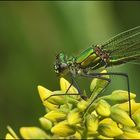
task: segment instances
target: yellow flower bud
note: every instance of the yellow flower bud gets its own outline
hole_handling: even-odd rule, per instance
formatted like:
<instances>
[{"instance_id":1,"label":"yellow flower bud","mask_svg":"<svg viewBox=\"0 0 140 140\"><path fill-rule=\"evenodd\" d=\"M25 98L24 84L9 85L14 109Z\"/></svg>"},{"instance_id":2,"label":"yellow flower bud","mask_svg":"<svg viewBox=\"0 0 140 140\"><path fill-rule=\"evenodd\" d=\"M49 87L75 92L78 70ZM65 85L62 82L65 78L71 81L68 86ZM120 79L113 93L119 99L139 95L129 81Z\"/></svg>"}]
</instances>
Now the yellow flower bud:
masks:
<instances>
[{"instance_id":1,"label":"yellow flower bud","mask_svg":"<svg viewBox=\"0 0 140 140\"><path fill-rule=\"evenodd\" d=\"M107 81L102 79L94 78L91 83L90 88L90 89L92 92L94 88L95 90L95 87L102 88L104 87L104 84L105 86ZM108 75L104 75L101 77L109 78L109 76ZM100 73L108 73L106 72L108 71L104 70Z\"/></svg>"},{"instance_id":2,"label":"yellow flower bud","mask_svg":"<svg viewBox=\"0 0 140 140\"><path fill-rule=\"evenodd\" d=\"M99 139L115 139L113 138L105 137L105 136L100 135L96 138Z\"/></svg>"},{"instance_id":3,"label":"yellow flower bud","mask_svg":"<svg viewBox=\"0 0 140 140\"><path fill-rule=\"evenodd\" d=\"M77 93L78 95L78 93L77 89L73 86L72 85L68 91L68 89L70 85L70 84L66 79L62 78L60 78L60 87L63 92L66 93L67 89L69 94L73 93L71 94L75 93L73 94ZM79 96L73 95L73 97L77 97Z\"/></svg>"},{"instance_id":4,"label":"yellow flower bud","mask_svg":"<svg viewBox=\"0 0 140 140\"><path fill-rule=\"evenodd\" d=\"M90 90L92 93L89 99L89 100L93 100L97 97L100 92L101 94L101 92L108 82L107 81L102 79L94 78L91 83L90 88ZM102 77L109 78L109 76L107 75L102 75ZM108 71L104 70L100 73L108 73L106 72Z\"/></svg>"},{"instance_id":5,"label":"yellow flower bud","mask_svg":"<svg viewBox=\"0 0 140 140\"><path fill-rule=\"evenodd\" d=\"M99 100L101 101L97 102L96 106L95 104L95 109L98 114L102 116L105 116L106 117L110 115L110 105L104 100Z\"/></svg>"},{"instance_id":6,"label":"yellow flower bud","mask_svg":"<svg viewBox=\"0 0 140 140\"><path fill-rule=\"evenodd\" d=\"M44 106L45 106L47 110L54 110L58 108L58 106L53 104L47 101L49 100L44 101L46 100L44 99L47 99L51 94L52 96L52 91L51 91L47 89L42 86L39 85L38 88L39 93L41 100L42 101Z\"/></svg>"},{"instance_id":7,"label":"yellow flower bud","mask_svg":"<svg viewBox=\"0 0 140 140\"><path fill-rule=\"evenodd\" d=\"M74 125L81 122L82 120L82 116L80 111L76 108L76 109L71 110L68 115L67 118L67 120L70 125Z\"/></svg>"},{"instance_id":8,"label":"yellow flower bud","mask_svg":"<svg viewBox=\"0 0 140 140\"><path fill-rule=\"evenodd\" d=\"M53 122L60 121L64 120L66 117L66 113L63 112L59 110L53 110L55 111L51 111L47 113L44 117L47 119L48 119Z\"/></svg>"},{"instance_id":9,"label":"yellow flower bud","mask_svg":"<svg viewBox=\"0 0 140 140\"><path fill-rule=\"evenodd\" d=\"M48 99L49 102L56 105L62 105L68 102L67 101L68 96L64 95L60 95L65 93L62 91L53 91L53 95L57 94L55 95L57 96L53 96Z\"/></svg>"},{"instance_id":10,"label":"yellow flower bud","mask_svg":"<svg viewBox=\"0 0 140 140\"><path fill-rule=\"evenodd\" d=\"M122 131L125 132L121 135L115 138L120 139L140 139L140 133L134 130L129 129Z\"/></svg>"},{"instance_id":11,"label":"yellow flower bud","mask_svg":"<svg viewBox=\"0 0 140 140\"><path fill-rule=\"evenodd\" d=\"M52 127L52 122L44 117L40 117L42 118L39 118L39 120L42 126L45 130L50 130Z\"/></svg>"},{"instance_id":12,"label":"yellow flower bud","mask_svg":"<svg viewBox=\"0 0 140 140\"><path fill-rule=\"evenodd\" d=\"M107 118L103 119L102 121L100 121L99 125L98 130L100 134L106 137L108 137L112 138L120 135L124 133L123 132L119 127L118 129L117 123L113 121L113 120L109 118Z\"/></svg>"},{"instance_id":13,"label":"yellow flower bud","mask_svg":"<svg viewBox=\"0 0 140 140\"><path fill-rule=\"evenodd\" d=\"M64 92L60 91L55 91L53 92L47 89L42 86L39 85L38 88L39 94L41 99L44 105L46 103L44 102L49 102L56 105L60 105L66 103L67 99L66 101L66 96L64 95L65 96L60 95L59 97L59 93L60 94L64 94ZM55 95L53 94L58 94L57 96L52 96L50 95ZM49 97L51 98L48 98Z\"/></svg>"},{"instance_id":14,"label":"yellow flower bud","mask_svg":"<svg viewBox=\"0 0 140 140\"><path fill-rule=\"evenodd\" d=\"M86 115L86 125L88 132L88 134L92 134L90 133L95 134L98 128L98 125L99 121L97 117L93 114L91 115L90 113L87 117Z\"/></svg>"},{"instance_id":15,"label":"yellow flower bud","mask_svg":"<svg viewBox=\"0 0 140 140\"><path fill-rule=\"evenodd\" d=\"M132 115L139 107L140 109L140 103L136 103L135 100L131 99L133 100L129 100L131 101L131 111ZM127 102L119 104L116 106L123 110L129 112L130 110L129 106L129 102Z\"/></svg>"},{"instance_id":16,"label":"yellow flower bud","mask_svg":"<svg viewBox=\"0 0 140 140\"><path fill-rule=\"evenodd\" d=\"M5 137L5 139L17 139L15 138L9 133L7 133Z\"/></svg>"},{"instance_id":17,"label":"yellow flower bud","mask_svg":"<svg viewBox=\"0 0 140 140\"><path fill-rule=\"evenodd\" d=\"M58 105L55 105L49 102L45 101L44 100L43 104L46 108L47 112L53 110L57 110L58 109Z\"/></svg>"},{"instance_id":18,"label":"yellow flower bud","mask_svg":"<svg viewBox=\"0 0 140 140\"><path fill-rule=\"evenodd\" d=\"M120 139L140 139L140 133L136 132L138 133L134 133L124 132L125 133L117 138Z\"/></svg>"},{"instance_id":19,"label":"yellow flower bud","mask_svg":"<svg viewBox=\"0 0 140 140\"><path fill-rule=\"evenodd\" d=\"M49 139L50 137L45 133L46 132L41 129L37 127L21 127L20 129L20 133L23 138L26 139Z\"/></svg>"},{"instance_id":20,"label":"yellow flower bud","mask_svg":"<svg viewBox=\"0 0 140 140\"><path fill-rule=\"evenodd\" d=\"M82 138L80 132L76 131L76 133L74 135L74 139L81 139Z\"/></svg>"},{"instance_id":21,"label":"yellow flower bud","mask_svg":"<svg viewBox=\"0 0 140 140\"><path fill-rule=\"evenodd\" d=\"M75 127L68 124L69 123L65 120L66 121L62 121L55 125L51 130L52 133L62 137L66 137L74 134L76 131Z\"/></svg>"},{"instance_id":22,"label":"yellow flower bud","mask_svg":"<svg viewBox=\"0 0 140 140\"><path fill-rule=\"evenodd\" d=\"M44 87L39 85L38 87L38 91L42 102L44 102L45 99L51 95L52 95L52 91L51 91Z\"/></svg>"},{"instance_id":23,"label":"yellow flower bud","mask_svg":"<svg viewBox=\"0 0 140 140\"><path fill-rule=\"evenodd\" d=\"M140 108L139 108L132 114L132 118L135 122L138 129L140 129Z\"/></svg>"},{"instance_id":24,"label":"yellow flower bud","mask_svg":"<svg viewBox=\"0 0 140 140\"><path fill-rule=\"evenodd\" d=\"M9 132L6 136L6 139L10 139L10 137L14 139L19 139L17 135L14 131L10 126L7 126L7 128Z\"/></svg>"},{"instance_id":25,"label":"yellow flower bud","mask_svg":"<svg viewBox=\"0 0 140 140\"><path fill-rule=\"evenodd\" d=\"M96 115L94 116L98 117L98 115L96 111L94 110L95 111L91 112L91 115Z\"/></svg>"},{"instance_id":26,"label":"yellow flower bud","mask_svg":"<svg viewBox=\"0 0 140 140\"><path fill-rule=\"evenodd\" d=\"M128 91L120 90L116 90L111 93L113 94L110 94L107 98L111 100L112 101L121 102L125 102L129 100L128 97ZM137 96L135 94L131 93L130 94L130 99L133 99Z\"/></svg>"},{"instance_id":27,"label":"yellow flower bud","mask_svg":"<svg viewBox=\"0 0 140 140\"><path fill-rule=\"evenodd\" d=\"M87 108L88 102L84 100L80 100L82 101L78 102L77 107L80 111L83 111Z\"/></svg>"},{"instance_id":28,"label":"yellow flower bud","mask_svg":"<svg viewBox=\"0 0 140 140\"><path fill-rule=\"evenodd\" d=\"M116 122L120 123L124 125L134 127L135 125L135 124L128 114L123 110L117 107L111 107L111 113L110 117Z\"/></svg>"}]
</instances>

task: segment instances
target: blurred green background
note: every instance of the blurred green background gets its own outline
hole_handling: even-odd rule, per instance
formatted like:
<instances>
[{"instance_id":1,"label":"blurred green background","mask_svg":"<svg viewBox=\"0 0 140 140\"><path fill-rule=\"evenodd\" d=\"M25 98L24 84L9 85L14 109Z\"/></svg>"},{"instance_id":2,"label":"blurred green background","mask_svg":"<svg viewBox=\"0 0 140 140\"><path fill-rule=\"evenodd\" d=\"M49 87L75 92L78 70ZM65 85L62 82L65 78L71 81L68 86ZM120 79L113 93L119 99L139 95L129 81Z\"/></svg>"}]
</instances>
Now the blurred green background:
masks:
<instances>
[{"instance_id":1,"label":"blurred green background","mask_svg":"<svg viewBox=\"0 0 140 140\"><path fill-rule=\"evenodd\" d=\"M51 2L47 1L25 2L19 1L11 2L5 1L0 1L0 138L4 137L7 125L11 125L13 129L17 131L19 127L26 126L39 125L38 118L43 115L45 112L37 92L37 85L42 85L52 90L59 89L59 80L56 76L53 69L53 64L57 53L62 51L69 55L76 55L93 43L94 44L99 44L122 31L129 29L136 26L140 25L140 2L125 1L123 2L110 1L105 2L99 1L81 2L75 1ZM139 80L140 76L140 66L128 64L118 67L114 67L109 70L116 71L127 72L130 77L131 91L137 93L137 101L140 100L140 84ZM115 89L126 89L126 84L124 79L120 78L112 78L112 84L108 87L109 93Z\"/></svg>"}]
</instances>

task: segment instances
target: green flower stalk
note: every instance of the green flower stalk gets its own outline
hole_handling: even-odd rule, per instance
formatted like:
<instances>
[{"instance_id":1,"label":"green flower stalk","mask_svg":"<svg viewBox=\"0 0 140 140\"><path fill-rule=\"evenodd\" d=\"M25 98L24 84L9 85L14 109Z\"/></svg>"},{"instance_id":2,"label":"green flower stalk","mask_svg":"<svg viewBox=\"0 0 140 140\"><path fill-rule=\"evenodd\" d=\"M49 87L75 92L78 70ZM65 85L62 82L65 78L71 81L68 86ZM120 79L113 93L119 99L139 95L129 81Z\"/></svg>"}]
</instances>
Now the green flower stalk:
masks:
<instances>
[{"instance_id":1,"label":"green flower stalk","mask_svg":"<svg viewBox=\"0 0 140 140\"><path fill-rule=\"evenodd\" d=\"M133 93L131 93L130 98L131 98L132 118L130 118L129 113L128 95L127 91L119 90L114 90L111 94L107 95L103 95L98 98L96 98L99 94L106 84L106 81L99 79L93 79L91 83L90 88L92 94L89 99L83 100L78 93L77 89L72 85L67 94L68 95L60 95L65 93L70 85L68 81L63 78L60 78L60 90L56 91L51 91L40 85L38 86L38 90L41 101L45 108L46 113L38 119L41 125L40 127L31 126L29 127L21 127L19 130L21 136L17 136L15 132L8 126L8 132L5 137L7 139L20 139L18 138L27 139L140 139L140 103L136 103L135 100L136 95ZM73 93L77 93L77 95L69 95ZM56 94L58 96L51 96ZM92 103L93 99L95 101ZM106 72L105 70L102 72Z\"/></svg>"}]
</instances>

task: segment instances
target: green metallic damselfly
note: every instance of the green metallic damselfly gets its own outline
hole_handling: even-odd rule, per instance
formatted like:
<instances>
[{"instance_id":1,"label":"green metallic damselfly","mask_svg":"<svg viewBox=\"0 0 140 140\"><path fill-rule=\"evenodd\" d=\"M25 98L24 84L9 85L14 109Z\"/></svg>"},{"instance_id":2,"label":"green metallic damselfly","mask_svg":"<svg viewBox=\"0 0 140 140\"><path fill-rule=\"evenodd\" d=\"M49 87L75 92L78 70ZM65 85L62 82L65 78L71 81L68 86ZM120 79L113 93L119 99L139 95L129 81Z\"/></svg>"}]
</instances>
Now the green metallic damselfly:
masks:
<instances>
[{"instance_id":1,"label":"green metallic damselfly","mask_svg":"<svg viewBox=\"0 0 140 140\"><path fill-rule=\"evenodd\" d=\"M126 78L127 84L128 95L129 103L129 113L131 118L131 111L130 92L129 79L127 74L125 73L112 72L104 73L97 73L94 71L100 68L107 68L113 66L120 65L129 62L133 61L132 62L136 61L140 59L140 26L139 26L123 32L113 37L106 42L100 45L93 45L82 52L79 56L75 57L69 57L63 53L59 53L56 57L56 61L54 67L57 74L62 76L70 74L69 75L71 76L72 80L70 87L67 89L66 93L67 93L71 86L75 85L82 99L86 99L86 98L82 93L80 89L75 80L75 76L79 76L91 78L97 78L102 79L107 81L107 83L103 90L101 92L105 89L110 82L111 79L106 78L101 76L105 75L109 75L122 76ZM64 95L69 95L67 94L61 94ZM73 95L78 95L76 94L70 94ZM57 95L51 95L54 96L59 96ZM94 102L92 101L90 105L89 106ZM51 96L46 99L46 100L51 97Z\"/></svg>"}]
</instances>

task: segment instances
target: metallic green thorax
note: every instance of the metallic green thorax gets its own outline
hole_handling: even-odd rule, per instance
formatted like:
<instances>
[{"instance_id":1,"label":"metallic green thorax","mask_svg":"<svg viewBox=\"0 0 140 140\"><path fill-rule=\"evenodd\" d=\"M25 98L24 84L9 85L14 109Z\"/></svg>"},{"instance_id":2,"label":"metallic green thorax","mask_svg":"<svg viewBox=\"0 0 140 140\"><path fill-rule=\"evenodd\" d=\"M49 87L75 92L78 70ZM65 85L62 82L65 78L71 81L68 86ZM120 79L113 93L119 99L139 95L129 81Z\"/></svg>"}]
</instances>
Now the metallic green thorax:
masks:
<instances>
[{"instance_id":1,"label":"metallic green thorax","mask_svg":"<svg viewBox=\"0 0 140 140\"><path fill-rule=\"evenodd\" d=\"M104 64L105 66L105 63L100 56L99 57L94 49L94 47L90 47L84 51L78 56L77 55L75 63L79 65L80 68L87 69L85 68L95 69L103 66Z\"/></svg>"}]
</instances>

